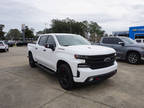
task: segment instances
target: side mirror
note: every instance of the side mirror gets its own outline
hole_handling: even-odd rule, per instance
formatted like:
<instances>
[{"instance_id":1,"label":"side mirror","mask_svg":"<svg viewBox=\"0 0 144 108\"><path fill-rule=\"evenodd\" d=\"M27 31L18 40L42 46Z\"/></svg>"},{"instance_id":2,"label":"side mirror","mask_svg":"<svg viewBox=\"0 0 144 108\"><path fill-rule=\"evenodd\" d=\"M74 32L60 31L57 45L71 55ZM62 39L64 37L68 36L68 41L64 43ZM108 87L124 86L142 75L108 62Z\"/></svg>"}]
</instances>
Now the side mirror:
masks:
<instances>
[{"instance_id":1,"label":"side mirror","mask_svg":"<svg viewBox=\"0 0 144 108\"><path fill-rule=\"evenodd\" d=\"M126 43L122 42L117 43L122 46L125 46L125 44Z\"/></svg>"},{"instance_id":2,"label":"side mirror","mask_svg":"<svg viewBox=\"0 0 144 108\"><path fill-rule=\"evenodd\" d=\"M52 44L47 44L46 43L45 48L49 48L52 49L53 52L55 50L55 46Z\"/></svg>"}]
</instances>

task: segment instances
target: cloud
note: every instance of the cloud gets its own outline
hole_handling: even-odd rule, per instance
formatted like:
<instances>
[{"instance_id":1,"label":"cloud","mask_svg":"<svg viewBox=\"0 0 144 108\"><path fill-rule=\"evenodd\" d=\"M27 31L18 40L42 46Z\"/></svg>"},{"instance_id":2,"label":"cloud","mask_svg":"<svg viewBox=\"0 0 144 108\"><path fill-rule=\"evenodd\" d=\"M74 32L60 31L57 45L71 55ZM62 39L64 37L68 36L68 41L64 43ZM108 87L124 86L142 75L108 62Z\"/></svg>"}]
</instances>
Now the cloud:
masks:
<instances>
[{"instance_id":1,"label":"cloud","mask_svg":"<svg viewBox=\"0 0 144 108\"><path fill-rule=\"evenodd\" d=\"M36 31L41 30L44 28L44 24L47 23L50 25L50 21L54 18L62 19L67 17L80 21L85 20L98 22L106 32L111 33L112 31L127 30L128 30L128 27L133 26L140 25L144 25L144 4L143 0L102 0L98 1L94 0L46 0L7 0L3 1L1 0L0 3L0 23L6 24L5 25L5 30L7 31L11 28L20 28L21 24L25 23L25 24L36 29Z\"/></svg>"},{"instance_id":2,"label":"cloud","mask_svg":"<svg viewBox=\"0 0 144 108\"><path fill-rule=\"evenodd\" d=\"M6 24L5 25L6 30L11 28L19 28L19 29L21 28L21 24L26 24L35 28L35 27L39 29L41 29L37 26L41 25L42 21L41 19L43 18L44 12L30 5L28 5L18 2L15 1L11 2L8 0L6 1L0 1L0 23Z\"/></svg>"}]
</instances>

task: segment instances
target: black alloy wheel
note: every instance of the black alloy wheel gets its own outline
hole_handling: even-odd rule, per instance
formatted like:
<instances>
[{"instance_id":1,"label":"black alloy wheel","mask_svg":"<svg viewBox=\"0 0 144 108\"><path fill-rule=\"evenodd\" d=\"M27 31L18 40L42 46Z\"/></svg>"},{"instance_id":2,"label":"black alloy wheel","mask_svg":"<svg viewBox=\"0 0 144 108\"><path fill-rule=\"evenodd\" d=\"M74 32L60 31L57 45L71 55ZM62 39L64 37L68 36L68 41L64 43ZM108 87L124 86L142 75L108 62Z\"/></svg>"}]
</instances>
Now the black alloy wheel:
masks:
<instances>
[{"instance_id":1,"label":"black alloy wheel","mask_svg":"<svg viewBox=\"0 0 144 108\"><path fill-rule=\"evenodd\" d=\"M59 66L58 69L58 79L60 84L63 89L67 90L71 90L73 87L74 82L73 81L72 73L70 68L67 64L63 64Z\"/></svg>"},{"instance_id":2,"label":"black alloy wheel","mask_svg":"<svg viewBox=\"0 0 144 108\"><path fill-rule=\"evenodd\" d=\"M140 55L136 52L132 52L128 54L127 59L130 64L138 64L140 61Z\"/></svg>"}]
</instances>

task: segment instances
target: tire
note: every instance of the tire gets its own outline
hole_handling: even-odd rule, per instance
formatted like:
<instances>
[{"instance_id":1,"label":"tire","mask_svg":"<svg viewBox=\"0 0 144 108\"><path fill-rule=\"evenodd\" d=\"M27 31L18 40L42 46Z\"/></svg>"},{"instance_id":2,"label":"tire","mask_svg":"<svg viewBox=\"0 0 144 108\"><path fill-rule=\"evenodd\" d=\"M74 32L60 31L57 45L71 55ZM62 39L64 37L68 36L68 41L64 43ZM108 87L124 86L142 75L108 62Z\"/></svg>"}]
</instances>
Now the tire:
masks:
<instances>
[{"instance_id":1,"label":"tire","mask_svg":"<svg viewBox=\"0 0 144 108\"><path fill-rule=\"evenodd\" d=\"M140 55L136 52L132 52L128 54L127 59L128 63L133 64L139 64L140 62Z\"/></svg>"},{"instance_id":2,"label":"tire","mask_svg":"<svg viewBox=\"0 0 144 108\"><path fill-rule=\"evenodd\" d=\"M33 58L33 57L32 53L29 53L29 64L32 68L36 67L35 62Z\"/></svg>"},{"instance_id":3,"label":"tire","mask_svg":"<svg viewBox=\"0 0 144 108\"><path fill-rule=\"evenodd\" d=\"M72 89L74 84L73 80L73 76L70 68L67 64L63 64L59 66L58 69L58 80L62 88L66 90L71 90Z\"/></svg>"}]
</instances>

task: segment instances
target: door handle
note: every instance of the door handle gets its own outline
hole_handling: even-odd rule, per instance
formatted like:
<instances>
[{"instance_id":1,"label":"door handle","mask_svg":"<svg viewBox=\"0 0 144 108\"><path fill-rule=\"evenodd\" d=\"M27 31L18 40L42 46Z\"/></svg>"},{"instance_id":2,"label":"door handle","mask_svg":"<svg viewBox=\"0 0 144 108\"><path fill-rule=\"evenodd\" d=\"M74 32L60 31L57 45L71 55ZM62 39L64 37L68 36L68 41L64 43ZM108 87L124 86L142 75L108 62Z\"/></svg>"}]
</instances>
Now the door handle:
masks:
<instances>
[{"instance_id":1,"label":"door handle","mask_svg":"<svg viewBox=\"0 0 144 108\"><path fill-rule=\"evenodd\" d=\"M43 51L46 51L46 49L43 49Z\"/></svg>"},{"instance_id":2,"label":"door handle","mask_svg":"<svg viewBox=\"0 0 144 108\"><path fill-rule=\"evenodd\" d=\"M37 50L39 48L34 48Z\"/></svg>"}]
</instances>

